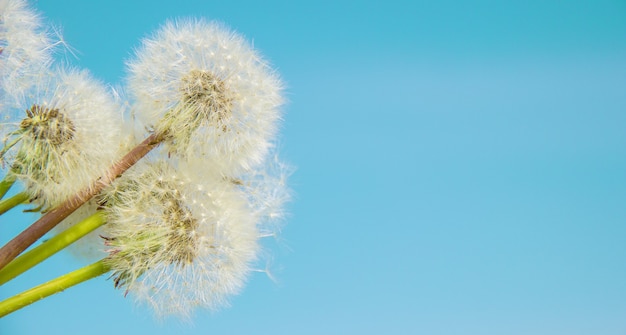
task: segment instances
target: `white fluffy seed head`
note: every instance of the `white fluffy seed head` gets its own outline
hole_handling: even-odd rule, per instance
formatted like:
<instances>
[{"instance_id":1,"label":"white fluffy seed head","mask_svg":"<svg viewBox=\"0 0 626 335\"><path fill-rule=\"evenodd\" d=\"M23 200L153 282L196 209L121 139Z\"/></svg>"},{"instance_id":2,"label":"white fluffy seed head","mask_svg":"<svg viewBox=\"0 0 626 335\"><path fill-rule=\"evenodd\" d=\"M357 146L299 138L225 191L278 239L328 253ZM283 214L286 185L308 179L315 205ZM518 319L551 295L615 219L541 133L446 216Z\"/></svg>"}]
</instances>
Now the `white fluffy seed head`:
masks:
<instances>
[{"instance_id":1,"label":"white fluffy seed head","mask_svg":"<svg viewBox=\"0 0 626 335\"><path fill-rule=\"evenodd\" d=\"M200 20L169 21L152 36L144 40L134 59L128 62L130 92L135 96L135 109L139 118L157 131L168 135L166 150L186 157L200 156L210 160L215 169L229 175L248 169L262 162L269 148L280 118L279 108L283 102L281 94L282 86L278 77L256 51L242 37L219 24Z\"/></svg>"},{"instance_id":2,"label":"white fluffy seed head","mask_svg":"<svg viewBox=\"0 0 626 335\"><path fill-rule=\"evenodd\" d=\"M10 105L22 99L25 94L35 83L39 81L47 70L53 59L52 55L54 47L63 43L54 41L52 31L42 25L41 18L24 0L0 0L0 89L2 98Z\"/></svg>"},{"instance_id":3,"label":"white fluffy seed head","mask_svg":"<svg viewBox=\"0 0 626 335\"><path fill-rule=\"evenodd\" d=\"M111 187L105 202L108 223L105 227L104 235L109 254L107 261L112 268L112 277L117 287L124 288L140 302L151 306L158 316L173 315L188 317L196 307L215 309L227 304L228 297L240 291L250 271L250 265L256 258L258 250L256 226L245 199L231 183L218 176L198 178L199 173L181 165L175 170L165 163L152 163L144 162L129 171Z\"/></svg>"},{"instance_id":4,"label":"white fluffy seed head","mask_svg":"<svg viewBox=\"0 0 626 335\"><path fill-rule=\"evenodd\" d=\"M37 83L32 92L22 103L23 119L16 129L21 133L21 146L14 151L13 171L25 185L33 200L44 207L53 207L79 191L89 186L120 157L123 146L121 132L123 123L122 108L111 95L106 87L91 77L86 71L68 70L57 70L54 74Z\"/></svg>"}]
</instances>

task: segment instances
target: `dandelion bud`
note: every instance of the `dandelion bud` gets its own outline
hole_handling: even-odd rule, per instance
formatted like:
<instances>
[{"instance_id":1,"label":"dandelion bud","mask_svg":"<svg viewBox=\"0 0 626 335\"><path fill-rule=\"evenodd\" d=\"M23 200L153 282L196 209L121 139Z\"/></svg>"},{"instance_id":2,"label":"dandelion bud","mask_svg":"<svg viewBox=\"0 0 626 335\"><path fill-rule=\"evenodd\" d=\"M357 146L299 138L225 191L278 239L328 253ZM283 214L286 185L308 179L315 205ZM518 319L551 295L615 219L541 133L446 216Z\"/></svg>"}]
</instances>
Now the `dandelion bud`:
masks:
<instances>
[{"instance_id":1,"label":"dandelion bud","mask_svg":"<svg viewBox=\"0 0 626 335\"><path fill-rule=\"evenodd\" d=\"M225 304L228 297L240 290L250 270L250 263L256 259L258 235L253 217L244 198L232 184L219 177L214 178L200 176L197 171L181 166L176 171L164 162L140 165L128 172L111 187L105 200L105 207L108 222L103 235L109 254L106 261L111 267L115 287L123 288L140 302L150 305L158 315L174 314L185 317L189 315L194 307L203 307L215 309Z\"/></svg>"},{"instance_id":2,"label":"dandelion bud","mask_svg":"<svg viewBox=\"0 0 626 335\"><path fill-rule=\"evenodd\" d=\"M280 80L259 55L241 36L215 23L201 21L168 22L151 37L144 40L134 59L128 63L130 73L129 87L136 100L136 111L139 118L167 139L166 148L169 152L179 154L184 157L200 156L210 160L213 169L234 174L252 167L262 162L271 144L271 140L275 133L280 115L278 108L283 103Z\"/></svg>"}]
</instances>

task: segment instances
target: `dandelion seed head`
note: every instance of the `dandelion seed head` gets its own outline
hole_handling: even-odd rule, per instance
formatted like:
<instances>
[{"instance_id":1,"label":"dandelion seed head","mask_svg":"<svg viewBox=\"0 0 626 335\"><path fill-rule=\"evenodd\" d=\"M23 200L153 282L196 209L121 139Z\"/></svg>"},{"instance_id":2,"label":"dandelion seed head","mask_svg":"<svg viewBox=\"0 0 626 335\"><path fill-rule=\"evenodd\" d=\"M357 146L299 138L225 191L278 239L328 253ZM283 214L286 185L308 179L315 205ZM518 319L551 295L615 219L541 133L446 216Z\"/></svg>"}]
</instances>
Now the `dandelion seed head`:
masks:
<instances>
[{"instance_id":1,"label":"dandelion seed head","mask_svg":"<svg viewBox=\"0 0 626 335\"><path fill-rule=\"evenodd\" d=\"M281 82L277 75L243 37L216 23L199 20L181 20L167 22L152 36L144 40L135 57L128 62L129 74L129 88L135 99L135 113L146 125L170 136L164 150L186 157L201 156L211 160L215 169L232 174L248 169L261 163L270 147L280 116L280 107L283 103Z\"/></svg>"},{"instance_id":2,"label":"dandelion seed head","mask_svg":"<svg viewBox=\"0 0 626 335\"><path fill-rule=\"evenodd\" d=\"M242 194L218 176L210 176L198 179L189 167L179 165L176 170L166 162L154 163L147 162L132 169L113 185L106 198L107 224L103 235L109 254L107 261L112 266L112 277L116 287L124 289L139 302L151 306L157 315L162 316L173 314L184 318L190 316L195 307L217 309L227 304L229 297L241 289L250 271L250 264L256 259L258 234L253 217ZM199 182L214 190L213 195L198 189Z\"/></svg>"},{"instance_id":3,"label":"dandelion seed head","mask_svg":"<svg viewBox=\"0 0 626 335\"><path fill-rule=\"evenodd\" d=\"M182 78L180 91L182 96L182 104L188 106L193 106L192 109L198 113L198 117L218 126L222 123L225 128L226 121L230 116L233 98L228 96L228 92L223 81L208 71L193 70Z\"/></svg>"},{"instance_id":4,"label":"dandelion seed head","mask_svg":"<svg viewBox=\"0 0 626 335\"><path fill-rule=\"evenodd\" d=\"M56 69L54 75L38 82L33 95L23 100L22 105L26 106L23 120L17 126L21 133L21 146L12 151L14 170L19 180L23 181L34 202L45 207L53 207L79 191L87 187L121 156L124 146L121 142L128 139L121 135L123 124L122 114L123 109L110 94L106 87L94 79L85 71Z\"/></svg>"},{"instance_id":5,"label":"dandelion seed head","mask_svg":"<svg viewBox=\"0 0 626 335\"><path fill-rule=\"evenodd\" d=\"M18 101L23 98L48 69L53 60L53 51L61 42L55 41L53 32L43 26L41 16L28 6L27 2L23 0L5 0L0 3L0 85L1 96L9 105L13 105Z\"/></svg>"},{"instance_id":6,"label":"dandelion seed head","mask_svg":"<svg viewBox=\"0 0 626 335\"><path fill-rule=\"evenodd\" d=\"M69 141L74 137L75 129L73 122L57 109L46 108L34 104L32 107L26 110L27 117L23 119L20 125L21 129L29 129L33 138L38 141L46 141L52 145L60 145Z\"/></svg>"}]
</instances>

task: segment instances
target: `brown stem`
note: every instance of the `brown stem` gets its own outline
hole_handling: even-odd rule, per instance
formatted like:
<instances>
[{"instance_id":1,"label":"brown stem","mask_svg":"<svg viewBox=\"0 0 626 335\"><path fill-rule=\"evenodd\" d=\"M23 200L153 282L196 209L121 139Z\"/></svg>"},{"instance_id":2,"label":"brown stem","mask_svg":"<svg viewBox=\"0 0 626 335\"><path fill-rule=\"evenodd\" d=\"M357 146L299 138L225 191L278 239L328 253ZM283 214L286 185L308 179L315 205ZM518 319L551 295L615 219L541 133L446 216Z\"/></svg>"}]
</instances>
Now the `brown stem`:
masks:
<instances>
[{"instance_id":1,"label":"brown stem","mask_svg":"<svg viewBox=\"0 0 626 335\"><path fill-rule=\"evenodd\" d=\"M53 210L47 213L0 249L0 270L31 245L48 232L60 222L83 204L101 191L113 181L122 174L161 142L162 137L152 134L128 153L119 161L114 165L90 187L83 190L65 201Z\"/></svg>"}]
</instances>

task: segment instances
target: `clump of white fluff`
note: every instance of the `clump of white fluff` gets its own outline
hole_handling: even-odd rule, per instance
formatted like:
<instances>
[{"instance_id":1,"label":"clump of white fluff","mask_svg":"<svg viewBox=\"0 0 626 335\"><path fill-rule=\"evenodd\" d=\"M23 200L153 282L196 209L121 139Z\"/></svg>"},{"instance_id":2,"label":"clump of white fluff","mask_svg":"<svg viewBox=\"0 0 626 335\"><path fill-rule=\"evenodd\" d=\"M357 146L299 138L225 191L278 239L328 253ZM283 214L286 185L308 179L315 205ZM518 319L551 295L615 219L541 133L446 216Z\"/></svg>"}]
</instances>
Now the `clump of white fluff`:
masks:
<instances>
[{"instance_id":1,"label":"clump of white fluff","mask_svg":"<svg viewBox=\"0 0 626 335\"><path fill-rule=\"evenodd\" d=\"M111 187L105 198L105 209L108 222L103 233L109 253L106 262L110 266L116 287L124 288L140 302L150 305L158 315L175 315L186 317L197 307L216 309L226 304L229 296L239 292L249 274L251 263L257 258L259 234L255 225L255 217L251 213L245 198L232 183L217 175L210 176L192 168L180 166L176 169L164 162L142 164L129 171Z\"/></svg>"},{"instance_id":2,"label":"clump of white fluff","mask_svg":"<svg viewBox=\"0 0 626 335\"><path fill-rule=\"evenodd\" d=\"M227 175L232 175L255 166L263 161L276 131L283 99L281 93L282 85L277 75L242 36L216 23L199 20L168 21L152 36L145 39L136 53L136 57L128 62L129 73L129 89L135 100L135 110L139 119L167 137L166 149L171 153L176 153L186 157L203 157L213 169Z\"/></svg>"},{"instance_id":3,"label":"clump of white fluff","mask_svg":"<svg viewBox=\"0 0 626 335\"><path fill-rule=\"evenodd\" d=\"M43 26L40 15L28 6L27 2L23 0L0 0L0 95L7 105L11 105L22 98L28 90L38 81L47 70L53 60L53 48L63 42L54 40L52 32L49 28Z\"/></svg>"},{"instance_id":4,"label":"clump of white fluff","mask_svg":"<svg viewBox=\"0 0 626 335\"><path fill-rule=\"evenodd\" d=\"M90 186L121 156L123 147L120 143L124 137L121 133L123 123L122 108L105 86L91 77L87 71L69 70L58 69L50 76L39 81L28 98L23 101L24 118L17 127L15 134L22 139L15 150L11 170L25 185L26 191L30 194L32 201L47 208L56 206L79 191Z\"/></svg>"}]
</instances>

